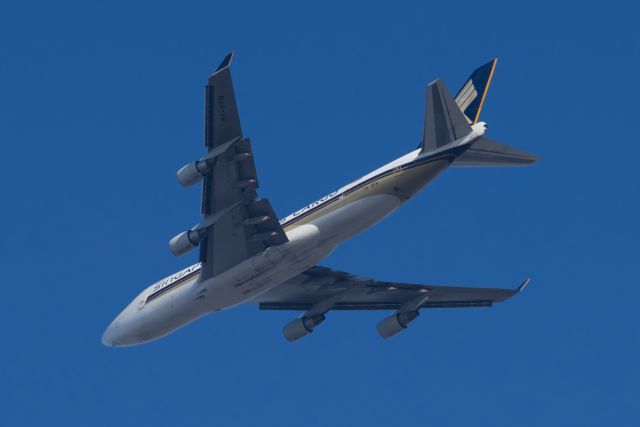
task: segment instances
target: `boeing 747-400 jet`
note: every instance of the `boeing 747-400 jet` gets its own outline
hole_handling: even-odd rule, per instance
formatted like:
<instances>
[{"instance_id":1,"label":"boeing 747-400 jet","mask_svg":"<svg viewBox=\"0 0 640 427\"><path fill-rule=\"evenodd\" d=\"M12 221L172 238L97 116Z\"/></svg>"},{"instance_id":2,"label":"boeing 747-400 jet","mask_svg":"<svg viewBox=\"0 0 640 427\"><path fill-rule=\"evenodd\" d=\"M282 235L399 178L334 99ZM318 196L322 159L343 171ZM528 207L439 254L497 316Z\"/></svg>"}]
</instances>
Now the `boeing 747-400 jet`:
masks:
<instances>
[{"instance_id":1,"label":"boeing 747-400 jet","mask_svg":"<svg viewBox=\"0 0 640 427\"><path fill-rule=\"evenodd\" d=\"M393 314L380 321L376 329L384 339L405 329L419 314L420 309L442 307L486 307L509 298L521 291L528 280L515 289L502 289L408 284L375 280L317 265L344 241L366 230L399 208L435 177L450 166L515 166L532 164L537 156L485 139L487 125L478 119L498 60L492 60L474 71L455 97L451 96L441 79L428 84L423 139L418 148L285 217L278 220L268 199L257 196L258 179L250 140L243 136L230 71L233 52L228 54L210 77L205 88L205 156L178 169L177 180L186 187L202 181L201 223L169 240L170 250L179 257L199 246L199 262L153 284L140 293L113 321L104 332L102 342L108 346L130 346L156 340L202 316L242 304L256 304L261 310L298 310L304 313L283 327L285 339L294 341L306 336L322 323L330 310L394 310Z\"/></svg>"}]
</instances>

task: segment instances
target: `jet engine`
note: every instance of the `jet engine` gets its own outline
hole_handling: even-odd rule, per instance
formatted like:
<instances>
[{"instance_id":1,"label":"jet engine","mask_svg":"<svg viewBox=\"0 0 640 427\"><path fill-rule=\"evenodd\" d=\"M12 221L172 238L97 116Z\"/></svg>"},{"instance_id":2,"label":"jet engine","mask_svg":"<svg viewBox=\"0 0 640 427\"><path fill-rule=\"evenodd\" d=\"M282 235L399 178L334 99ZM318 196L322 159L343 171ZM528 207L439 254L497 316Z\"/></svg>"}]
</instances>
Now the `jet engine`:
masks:
<instances>
[{"instance_id":1,"label":"jet engine","mask_svg":"<svg viewBox=\"0 0 640 427\"><path fill-rule=\"evenodd\" d=\"M183 187L188 187L196 183L204 177L210 171L209 166L205 160L200 160L193 162L189 163L178 170L176 175L179 182Z\"/></svg>"},{"instance_id":2,"label":"jet engine","mask_svg":"<svg viewBox=\"0 0 640 427\"><path fill-rule=\"evenodd\" d=\"M241 140L241 137L237 137L233 139L217 146L200 159L185 165L177 171L177 179L183 187L188 187L199 181L210 172L216 158L225 153L227 149L237 142ZM234 160L241 161L251 156L250 152L237 153Z\"/></svg>"},{"instance_id":3,"label":"jet engine","mask_svg":"<svg viewBox=\"0 0 640 427\"><path fill-rule=\"evenodd\" d=\"M178 234L171 239L170 238L169 245L170 249L175 256L180 256L186 254L197 246L207 235L210 228L222 217L232 210L239 206L241 202L237 202L224 209L220 210L214 214L206 215L202 222L193 227L189 230Z\"/></svg>"},{"instance_id":4,"label":"jet engine","mask_svg":"<svg viewBox=\"0 0 640 427\"><path fill-rule=\"evenodd\" d=\"M180 233L175 236L169 241L169 245L170 249L175 256L179 256L183 255L187 253L199 245L200 241L206 236L206 230L200 229L190 230Z\"/></svg>"},{"instance_id":5,"label":"jet engine","mask_svg":"<svg viewBox=\"0 0 640 427\"><path fill-rule=\"evenodd\" d=\"M283 329L283 333L288 342L293 342L311 333L314 329L316 327L325 320L325 316L322 314L308 317L303 316L287 324Z\"/></svg>"},{"instance_id":6,"label":"jet engine","mask_svg":"<svg viewBox=\"0 0 640 427\"><path fill-rule=\"evenodd\" d=\"M414 311L402 312L397 312L378 323L377 329L381 337L386 339L406 329L409 323L419 316L419 310L412 310Z\"/></svg>"}]
</instances>

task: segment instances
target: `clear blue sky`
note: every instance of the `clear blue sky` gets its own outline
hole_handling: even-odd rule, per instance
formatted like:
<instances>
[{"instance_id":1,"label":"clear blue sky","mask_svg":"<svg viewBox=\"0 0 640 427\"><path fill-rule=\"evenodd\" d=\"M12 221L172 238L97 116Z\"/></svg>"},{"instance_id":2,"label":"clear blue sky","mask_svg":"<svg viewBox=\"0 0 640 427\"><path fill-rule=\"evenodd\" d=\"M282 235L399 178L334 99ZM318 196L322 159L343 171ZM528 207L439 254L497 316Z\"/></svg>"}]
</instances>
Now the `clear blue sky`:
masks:
<instances>
[{"instance_id":1,"label":"clear blue sky","mask_svg":"<svg viewBox=\"0 0 640 427\"><path fill-rule=\"evenodd\" d=\"M39 2L23 1L0 5L0 188L3 201L0 252L3 278L0 317L0 425L190 426L205 425L420 425L443 426L637 425L640 415L640 355L638 266L640 158L638 135L639 10L629 2L429 2L399 3L343 2ZM491 309L427 310L407 331L385 342L378 337L374 326L386 313L333 313L313 335L291 346L281 337L281 327L298 312L262 312L250 305L205 318L156 343L128 349L104 348L99 340L106 325L143 287L195 261L195 255L177 259L167 249L168 238L199 221L199 189L183 190L174 179L177 168L203 153L203 86L209 73L231 49L235 49L234 78L244 132L253 139L262 193L281 217L417 146L422 130L425 84L441 76L454 92L474 68L497 55L500 60L482 118L489 123L491 138L540 154L543 160L529 169L450 169L397 214L338 249L324 264L379 279L413 282L512 287L525 277L534 279L524 294Z\"/></svg>"}]
</instances>

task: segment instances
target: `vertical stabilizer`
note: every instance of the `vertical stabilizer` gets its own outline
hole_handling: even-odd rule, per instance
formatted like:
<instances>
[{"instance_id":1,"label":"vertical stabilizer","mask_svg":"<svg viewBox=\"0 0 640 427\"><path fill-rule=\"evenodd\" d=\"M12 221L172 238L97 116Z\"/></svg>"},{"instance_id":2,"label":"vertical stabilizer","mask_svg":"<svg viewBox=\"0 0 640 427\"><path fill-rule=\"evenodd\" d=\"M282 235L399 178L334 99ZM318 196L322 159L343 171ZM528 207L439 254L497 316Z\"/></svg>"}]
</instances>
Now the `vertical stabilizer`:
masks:
<instances>
[{"instance_id":1,"label":"vertical stabilizer","mask_svg":"<svg viewBox=\"0 0 640 427\"><path fill-rule=\"evenodd\" d=\"M425 121L422 148L422 152L428 152L436 150L469 134L472 130L466 118L450 94L443 81L439 79L428 85L427 90Z\"/></svg>"},{"instance_id":2,"label":"vertical stabilizer","mask_svg":"<svg viewBox=\"0 0 640 427\"><path fill-rule=\"evenodd\" d=\"M478 121L496 66L498 60L495 58L475 70L473 72L465 83L455 97L455 101L468 119L469 123L474 124Z\"/></svg>"}]
</instances>

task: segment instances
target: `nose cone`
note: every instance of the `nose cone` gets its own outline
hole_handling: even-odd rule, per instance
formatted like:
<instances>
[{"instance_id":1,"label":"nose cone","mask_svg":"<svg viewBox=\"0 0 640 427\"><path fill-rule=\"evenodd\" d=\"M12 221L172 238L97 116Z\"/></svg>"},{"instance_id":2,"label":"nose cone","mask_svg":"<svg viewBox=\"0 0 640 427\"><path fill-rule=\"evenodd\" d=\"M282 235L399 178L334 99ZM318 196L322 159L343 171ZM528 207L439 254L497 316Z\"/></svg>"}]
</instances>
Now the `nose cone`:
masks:
<instances>
[{"instance_id":1,"label":"nose cone","mask_svg":"<svg viewBox=\"0 0 640 427\"><path fill-rule=\"evenodd\" d=\"M102 342L105 346L112 347L120 347L134 345L140 342L139 332L142 320L138 309L140 297L137 297L116 317L106 329L102 336Z\"/></svg>"},{"instance_id":2,"label":"nose cone","mask_svg":"<svg viewBox=\"0 0 640 427\"><path fill-rule=\"evenodd\" d=\"M114 347L120 345L117 339L119 332L119 323L117 319L109 325L105 331L102 336L102 341L103 345L110 347Z\"/></svg>"},{"instance_id":3,"label":"nose cone","mask_svg":"<svg viewBox=\"0 0 640 427\"><path fill-rule=\"evenodd\" d=\"M148 340L147 326L144 317L140 315L135 307L129 306L113 320L113 322L107 327L102 336L102 342L105 346L112 347L122 347L140 344Z\"/></svg>"}]
</instances>

